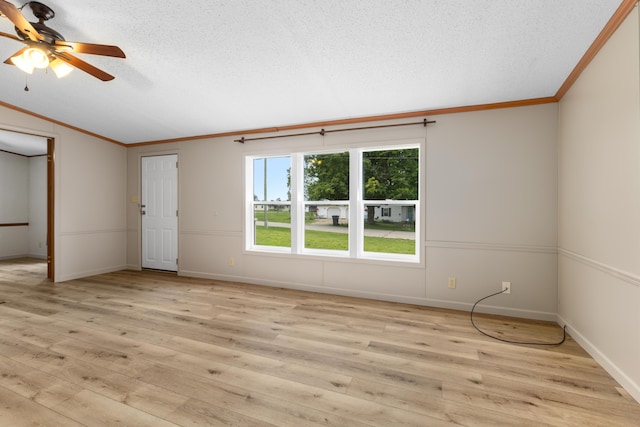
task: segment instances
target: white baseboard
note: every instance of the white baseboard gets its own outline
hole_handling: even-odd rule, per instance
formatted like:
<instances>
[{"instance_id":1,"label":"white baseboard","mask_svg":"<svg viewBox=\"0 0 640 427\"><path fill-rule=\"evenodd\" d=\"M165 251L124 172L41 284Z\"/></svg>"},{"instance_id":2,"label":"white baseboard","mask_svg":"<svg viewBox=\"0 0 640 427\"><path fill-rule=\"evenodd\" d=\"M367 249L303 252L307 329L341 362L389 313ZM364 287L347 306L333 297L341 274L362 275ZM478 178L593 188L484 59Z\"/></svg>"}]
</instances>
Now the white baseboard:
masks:
<instances>
[{"instance_id":1,"label":"white baseboard","mask_svg":"<svg viewBox=\"0 0 640 427\"><path fill-rule=\"evenodd\" d=\"M48 256L44 255L22 254L24 255L0 256L0 260L25 259L23 258L35 259L46 260Z\"/></svg>"},{"instance_id":2,"label":"white baseboard","mask_svg":"<svg viewBox=\"0 0 640 427\"><path fill-rule=\"evenodd\" d=\"M0 260L8 260L25 258L29 258L30 256L26 254L22 254L24 255L14 255L0 256Z\"/></svg>"},{"instance_id":3,"label":"white baseboard","mask_svg":"<svg viewBox=\"0 0 640 427\"><path fill-rule=\"evenodd\" d=\"M567 331L576 342L584 349L631 395L640 404L640 385L635 382L630 378L614 363L581 333L563 318L562 316L558 315L557 317L559 325L567 327Z\"/></svg>"}]
</instances>

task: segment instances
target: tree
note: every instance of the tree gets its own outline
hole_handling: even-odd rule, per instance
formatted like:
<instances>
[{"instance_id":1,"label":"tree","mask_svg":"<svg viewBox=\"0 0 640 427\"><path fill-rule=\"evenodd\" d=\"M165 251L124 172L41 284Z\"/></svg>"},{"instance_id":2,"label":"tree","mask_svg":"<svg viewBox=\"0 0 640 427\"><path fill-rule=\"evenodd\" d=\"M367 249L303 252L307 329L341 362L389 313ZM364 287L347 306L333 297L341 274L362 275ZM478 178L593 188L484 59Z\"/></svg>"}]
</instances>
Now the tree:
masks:
<instances>
[{"instance_id":1,"label":"tree","mask_svg":"<svg viewBox=\"0 0 640 427\"><path fill-rule=\"evenodd\" d=\"M392 150L368 151L363 153L363 192L365 200L418 200L419 160L419 152L417 148ZM333 153L327 154L310 155L305 157L305 197L309 200L349 200L349 153ZM367 205L369 223L375 220L373 213L377 204Z\"/></svg>"},{"instance_id":2,"label":"tree","mask_svg":"<svg viewBox=\"0 0 640 427\"><path fill-rule=\"evenodd\" d=\"M364 196L364 200L418 200L419 161L418 148L383 151L369 151L363 153Z\"/></svg>"},{"instance_id":3,"label":"tree","mask_svg":"<svg viewBox=\"0 0 640 427\"><path fill-rule=\"evenodd\" d=\"M383 151L369 151L363 153L363 166L364 200L418 200L419 158L418 148ZM376 205L367 205L367 220L370 224L375 222L374 214Z\"/></svg>"},{"instance_id":4,"label":"tree","mask_svg":"<svg viewBox=\"0 0 640 427\"><path fill-rule=\"evenodd\" d=\"M320 154L305 156L305 198L308 200L349 200L349 153L343 153Z\"/></svg>"}]
</instances>

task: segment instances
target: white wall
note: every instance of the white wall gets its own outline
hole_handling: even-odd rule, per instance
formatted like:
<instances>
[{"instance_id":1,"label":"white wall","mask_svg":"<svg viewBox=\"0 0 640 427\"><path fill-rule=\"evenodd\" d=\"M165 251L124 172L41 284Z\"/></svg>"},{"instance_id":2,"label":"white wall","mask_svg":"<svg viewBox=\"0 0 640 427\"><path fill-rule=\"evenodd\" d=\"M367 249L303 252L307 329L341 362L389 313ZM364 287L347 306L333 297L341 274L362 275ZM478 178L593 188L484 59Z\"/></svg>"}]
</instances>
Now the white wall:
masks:
<instances>
[{"instance_id":1,"label":"white wall","mask_svg":"<svg viewBox=\"0 0 640 427\"><path fill-rule=\"evenodd\" d=\"M559 319L568 325L571 334L640 402L640 80L639 15L636 7L561 101L559 111Z\"/></svg>"},{"instance_id":2,"label":"white wall","mask_svg":"<svg viewBox=\"0 0 640 427\"><path fill-rule=\"evenodd\" d=\"M427 154L427 272L428 297L453 308L466 309L473 300L500 290L501 281L512 282L512 294L497 296L485 303L499 307L493 312L521 316L555 320L557 281L557 165L556 152L557 104L546 105L440 116L434 118L439 122L430 129ZM448 275L458 277L458 289L452 291L446 287Z\"/></svg>"},{"instance_id":3,"label":"white wall","mask_svg":"<svg viewBox=\"0 0 640 427\"><path fill-rule=\"evenodd\" d=\"M126 191L126 148L44 120L4 107L0 107L0 128L55 138L55 233L55 281L62 281L94 274L120 270L126 267L126 201L124 195Z\"/></svg>"},{"instance_id":4,"label":"white wall","mask_svg":"<svg viewBox=\"0 0 640 427\"><path fill-rule=\"evenodd\" d=\"M0 152L0 223L28 223L28 226L0 227L0 258L33 257L46 259L47 253L46 243L47 229L47 165L46 156L27 157L19 155Z\"/></svg>"},{"instance_id":5,"label":"white wall","mask_svg":"<svg viewBox=\"0 0 640 427\"><path fill-rule=\"evenodd\" d=\"M27 223L29 219L29 158L22 156L4 152L0 152L0 224L19 223ZM16 226L14 227L0 227L0 259L24 256L28 254L28 226Z\"/></svg>"},{"instance_id":6,"label":"white wall","mask_svg":"<svg viewBox=\"0 0 640 427\"><path fill-rule=\"evenodd\" d=\"M60 281L124 269L126 265L126 201L125 197L126 185L126 148L96 139L61 127L56 142L56 215L57 221L56 244L56 280Z\"/></svg>"},{"instance_id":7,"label":"white wall","mask_svg":"<svg viewBox=\"0 0 640 427\"><path fill-rule=\"evenodd\" d=\"M30 257L47 259L47 249L46 245L47 241L47 156L38 156L29 158L29 222L28 245L28 253Z\"/></svg>"},{"instance_id":8,"label":"white wall","mask_svg":"<svg viewBox=\"0 0 640 427\"><path fill-rule=\"evenodd\" d=\"M499 290L502 280L512 281L512 295L496 297L484 311L552 320L556 319L557 267L556 215L557 209L557 104L537 106L447 115L431 117L438 122L426 128L419 126L413 126L302 137L239 143L231 138L205 139L165 145L132 147L128 149L128 265L140 269L138 196L140 185L140 155L175 153L179 154L179 274L367 297L468 310L477 299ZM369 142L422 141L427 158L423 184L425 204L422 235L426 253L425 262L418 265L248 253L243 250L243 154L274 153L301 148L346 147ZM448 276L457 276L457 290L447 288Z\"/></svg>"}]
</instances>

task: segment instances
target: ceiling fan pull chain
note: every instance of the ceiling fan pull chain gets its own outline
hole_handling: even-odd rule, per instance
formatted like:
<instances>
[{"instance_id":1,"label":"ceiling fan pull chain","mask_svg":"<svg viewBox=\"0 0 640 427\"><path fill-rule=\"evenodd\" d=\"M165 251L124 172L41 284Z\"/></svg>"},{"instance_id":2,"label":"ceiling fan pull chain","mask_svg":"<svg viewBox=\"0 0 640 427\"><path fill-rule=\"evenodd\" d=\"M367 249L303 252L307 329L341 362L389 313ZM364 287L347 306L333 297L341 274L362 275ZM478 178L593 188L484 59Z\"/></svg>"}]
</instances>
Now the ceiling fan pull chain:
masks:
<instances>
[{"instance_id":1,"label":"ceiling fan pull chain","mask_svg":"<svg viewBox=\"0 0 640 427\"><path fill-rule=\"evenodd\" d=\"M28 76L25 76L25 84L24 91L27 92L29 91L28 82Z\"/></svg>"}]
</instances>

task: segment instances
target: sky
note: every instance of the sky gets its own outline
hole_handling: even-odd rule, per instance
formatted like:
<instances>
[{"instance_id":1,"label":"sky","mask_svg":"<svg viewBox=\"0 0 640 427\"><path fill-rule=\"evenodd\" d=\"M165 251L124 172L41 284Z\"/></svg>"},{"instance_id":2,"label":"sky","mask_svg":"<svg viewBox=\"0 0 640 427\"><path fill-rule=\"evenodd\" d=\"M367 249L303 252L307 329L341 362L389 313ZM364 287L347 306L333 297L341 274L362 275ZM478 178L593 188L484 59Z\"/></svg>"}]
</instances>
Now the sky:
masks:
<instances>
[{"instance_id":1,"label":"sky","mask_svg":"<svg viewBox=\"0 0 640 427\"><path fill-rule=\"evenodd\" d=\"M283 201L288 200L287 172L290 167L290 157L278 157L266 158L267 162L267 201L274 201L279 198ZM264 197L264 159L254 159L254 193L261 201Z\"/></svg>"}]
</instances>

